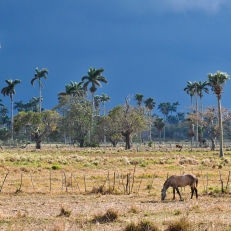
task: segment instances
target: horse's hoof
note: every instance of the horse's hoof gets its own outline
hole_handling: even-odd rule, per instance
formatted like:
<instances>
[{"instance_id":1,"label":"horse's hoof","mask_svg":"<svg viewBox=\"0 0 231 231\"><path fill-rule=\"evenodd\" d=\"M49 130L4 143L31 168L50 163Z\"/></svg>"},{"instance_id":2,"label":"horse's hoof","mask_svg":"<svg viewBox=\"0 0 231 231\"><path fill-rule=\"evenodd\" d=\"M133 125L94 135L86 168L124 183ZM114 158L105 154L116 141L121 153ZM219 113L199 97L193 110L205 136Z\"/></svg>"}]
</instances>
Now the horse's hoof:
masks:
<instances>
[{"instance_id":1,"label":"horse's hoof","mask_svg":"<svg viewBox=\"0 0 231 231\"><path fill-rule=\"evenodd\" d=\"M184 201L185 200L181 198L180 201Z\"/></svg>"}]
</instances>

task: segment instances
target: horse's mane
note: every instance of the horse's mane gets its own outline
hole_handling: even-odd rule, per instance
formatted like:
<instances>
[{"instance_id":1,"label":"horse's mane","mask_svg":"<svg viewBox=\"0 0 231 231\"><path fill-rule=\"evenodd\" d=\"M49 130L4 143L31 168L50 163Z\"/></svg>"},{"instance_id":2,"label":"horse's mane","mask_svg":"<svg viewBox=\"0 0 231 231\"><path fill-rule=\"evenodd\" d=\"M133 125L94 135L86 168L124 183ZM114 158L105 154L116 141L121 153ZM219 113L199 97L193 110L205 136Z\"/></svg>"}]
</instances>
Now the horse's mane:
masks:
<instances>
[{"instance_id":1,"label":"horse's mane","mask_svg":"<svg viewBox=\"0 0 231 231\"><path fill-rule=\"evenodd\" d=\"M165 186L165 185L170 179L171 178L175 176L173 175L169 177L165 182L163 186Z\"/></svg>"}]
</instances>

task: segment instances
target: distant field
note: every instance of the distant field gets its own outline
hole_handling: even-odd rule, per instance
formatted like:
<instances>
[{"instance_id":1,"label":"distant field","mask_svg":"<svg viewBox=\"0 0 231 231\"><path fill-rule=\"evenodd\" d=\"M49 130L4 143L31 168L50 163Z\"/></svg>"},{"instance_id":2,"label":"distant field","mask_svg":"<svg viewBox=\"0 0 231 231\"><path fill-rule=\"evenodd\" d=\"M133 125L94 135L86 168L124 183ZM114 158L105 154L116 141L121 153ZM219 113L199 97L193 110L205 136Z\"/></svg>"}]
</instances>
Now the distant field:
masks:
<instances>
[{"instance_id":1,"label":"distant field","mask_svg":"<svg viewBox=\"0 0 231 231\"><path fill-rule=\"evenodd\" d=\"M178 148L161 146L155 147L140 147L125 151L122 147L114 148L105 147L95 148L84 148L64 147L56 146L46 146L40 151L35 151L32 146L25 149L16 148L0 150L0 184L1 188L0 211L0 229L5 230L111 230L123 230L131 223L137 224L142 221L149 221L158 226L160 230L166 230L171 222L180 220L183 216L192 226L192 230L231 230L231 223L230 219L231 211L231 194L228 177L231 165L231 151L225 147L225 158L219 158L218 150L212 151L207 148L194 149L184 148L180 153ZM168 189L168 195L163 203L160 199L160 192L167 177L174 174L179 175L184 173L193 173L198 176L199 182L198 188L199 198L190 200L190 188L186 187L181 190L184 201L179 201L177 194L176 200L172 202L172 190ZM115 220L103 222L97 218L111 208L119 216ZM224 192L222 193L222 183Z\"/></svg>"}]
</instances>

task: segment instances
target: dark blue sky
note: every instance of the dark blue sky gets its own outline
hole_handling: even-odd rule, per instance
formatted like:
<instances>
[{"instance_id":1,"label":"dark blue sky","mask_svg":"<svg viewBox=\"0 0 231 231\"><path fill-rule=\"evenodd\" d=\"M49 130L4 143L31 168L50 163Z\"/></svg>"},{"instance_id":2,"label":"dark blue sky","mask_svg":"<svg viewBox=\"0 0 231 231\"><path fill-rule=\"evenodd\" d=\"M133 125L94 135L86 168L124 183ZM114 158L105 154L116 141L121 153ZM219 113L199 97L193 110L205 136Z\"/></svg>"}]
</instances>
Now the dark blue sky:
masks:
<instances>
[{"instance_id":1,"label":"dark blue sky","mask_svg":"<svg viewBox=\"0 0 231 231\"><path fill-rule=\"evenodd\" d=\"M36 66L40 69L46 67L49 71L48 79L43 81L44 87L42 91L44 108L49 109L57 104L57 94L65 89L65 85L72 81L80 82L82 76L87 74L89 67L106 69L103 75L108 79L108 84L97 90L96 94L107 93L112 99L108 105L109 109L118 104L123 104L126 96L138 93L143 94L145 98L153 97L157 104L168 101L172 103L176 101L180 102L179 111L185 110L186 106L190 105L190 98L183 90L188 81L207 81L207 74L221 70L231 75L231 6L230 0L196 0L192 2L187 0L96 0L19 0L0 0L0 41L1 45L0 60L0 88L6 86L5 79L22 79L21 84L16 86L15 101L22 100L26 103L34 96L38 97L39 93L37 82L33 88L30 82L34 75ZM222 105L231 108L231 79L226 84L222 100ZM204 96L204 105L217 105L216 97L212 94ZM8 107L9 105L9 98L0 97Z\"/></svg>"}]
</instances>

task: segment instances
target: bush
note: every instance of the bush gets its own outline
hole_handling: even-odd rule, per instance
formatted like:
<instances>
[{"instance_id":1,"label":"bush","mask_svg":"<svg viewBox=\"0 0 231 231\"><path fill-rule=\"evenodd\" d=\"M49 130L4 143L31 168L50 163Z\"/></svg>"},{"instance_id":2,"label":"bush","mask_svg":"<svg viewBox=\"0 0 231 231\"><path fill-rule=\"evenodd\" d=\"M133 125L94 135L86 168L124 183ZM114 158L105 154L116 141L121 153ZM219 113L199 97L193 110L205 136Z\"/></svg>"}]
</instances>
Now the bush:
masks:
<instances>
[{"instance_id":1,"label":"bush","mask_svg":"<svg viewBox=\"0 0 231 231\"><path fill-rule=\"evenodd\" d=\"M146 220L142 221L140 221L137 225L133 222L132 222L125 227L124 231L160 231L160 229L154 224L153 223L153 222Z\"/></svg>"},{"instance_id":2,"label":"bush","mask_svg":"<svg viewBox=\"0 0 231 231\"><path fill-rule=\"evenodd\" d=\"M116 220L117 218L118 220L118 211L117 211L113 209L108 209L105 214L101 214L95 215L93 221L95 222L97 221L101 223L111 222Z\"/></svg>"},{"instance_id":3,"label":"bush","mask_svg":"<svg viewBox=\"0 0 231 231\"><path fill-rule=\"evenodd\" d=\"M168 226L166 230L167 231L193 231L192 224L187 220L188 219L184 217L179 220L177 221L172 221Z\"/></svg>"}]
</instances>

